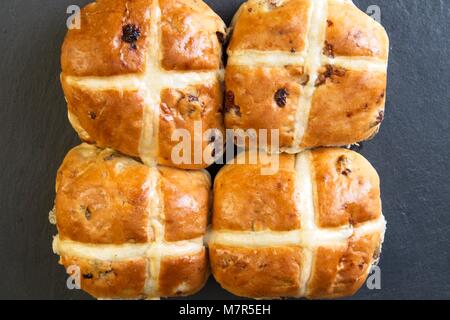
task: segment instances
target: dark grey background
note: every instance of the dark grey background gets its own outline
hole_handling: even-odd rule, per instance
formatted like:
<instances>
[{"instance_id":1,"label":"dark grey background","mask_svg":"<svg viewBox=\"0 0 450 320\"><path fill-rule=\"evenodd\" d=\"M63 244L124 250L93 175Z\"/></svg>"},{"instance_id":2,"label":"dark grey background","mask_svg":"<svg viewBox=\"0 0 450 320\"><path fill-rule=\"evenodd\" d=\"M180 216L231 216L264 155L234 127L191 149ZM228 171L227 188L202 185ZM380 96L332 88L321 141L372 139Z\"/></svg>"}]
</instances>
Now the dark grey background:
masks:
<instances>
[{"instance_id":1,"label":"dark grey background","mask_svg":"<svg viewBox=\"0 0 450 320\"><path fill-rule=\"evenodd\" d=\"M421 299L450 298L450 187L449 170L450 36L450 2L442 0L363 0L354 2L364 11L371 3L381 7L382 21L390 36L391 48L386 116L381 131L374 140L364 144L362 152L378 170L382 180L383 210L389 224L381 261L382 289L373 291L363 288L353 299ZM52 253L51 240L56 231L48 222L47 214L53 204L55 175L59 165L68 150L79 142L66 117L66 107L59 81L60 63L60 47L66 31L66 9L70 4L85 5L88 0L1 0L0 5L1 45L0 114L0 298L65 299L89 298L82 291L69 291L65 286L66 275L62 267L57 264L58 257ZM228 24L241 1L218 0L209 2ZM211 278L208 284L195 298L206 299L234 297L222 290Z\"/></svg>"}]
</instances>

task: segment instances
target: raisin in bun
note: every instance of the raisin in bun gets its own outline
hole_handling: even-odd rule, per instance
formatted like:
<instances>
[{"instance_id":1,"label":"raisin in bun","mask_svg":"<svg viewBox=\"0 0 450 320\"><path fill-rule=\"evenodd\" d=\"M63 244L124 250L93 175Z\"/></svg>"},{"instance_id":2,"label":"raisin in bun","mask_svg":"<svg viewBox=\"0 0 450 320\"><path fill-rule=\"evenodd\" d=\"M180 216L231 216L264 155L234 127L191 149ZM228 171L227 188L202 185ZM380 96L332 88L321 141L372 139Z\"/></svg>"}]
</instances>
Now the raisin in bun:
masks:
<instances>
[{"instance_id":1,"label":"raisin in bun","mask_svg":"<svg viewBox=\"0 0 450 320\"><path fill-rule=\"evenodd\" d=\"M225 127L238 129L279 129L279 149L286 152L295 153L307 148L321 146L342 146L369 139L377 133L384 116L385 96L389 42L386 32L380 24L361 11L350 0L249 0L242 5L234 18L232 35L228 49L229 58L226 69Z\"/></svg>"},{"instance_id":2,"label":"raisin in bun","mask_svg":"<svg viewBox=\"0 0 450 320\"><path fill-rule=\"evenodd\" d=\"M191 163L173 163L171 156L172 148L179 142L170 140L175 129L187 129L193 141L195 123L201 124L201 134L212 127L222 130L223 122L221 111L222 100L221 83L223 77L222 54L222 43L225 33L225 24L202 0L99 0L81 9L81 28L69 30L64 41L61 58L62 70L61 80L68 105L69 118L73 126L84 141L96 144L101 147L109 147L131 156L139 157L147 164L155 163L191 169L207 167L210 163L203 161L190 161ZM211 147L205 139L202 146L206 154Z\"/></svg>"},{"instance_id":3,"label":"raisin in bun","mask_svg":"<svg viewBox=\"0 0 450 320\"><path fill-rule=\"evenodd\" d=\"M210 202L210 178L206 171L187 171L166 167L149 167L132 159L115 153L110 149L102 150L87 144L82 144L69 152L58 172L56 187L55 214L59 234L53 239L54 252L60 255L60 262L72 273L78 267L81 281L81 288L97 298L152 298L193 294L202 288L208 276L208 262L203 242Z\"/></svg>"},{"instance_id":4,"label":"raisin in bun","mask_svg":"<svg viewBox=\"0 0 450 320\"><path fill-rule=\"evenodd\" d=\"M272 159L277 156L264 155L257 164L228 164L219 172L214 184L214 207L212 229L208 242L212 273L223 288L239 296L258 298L293 297L322 298L335 298L354 294L363 284L372 265L378 258L385 231L385 221L381 211L379 180L377 173L367 160L357 153L344 149L324 148L293 155L283 154L279 156L279 168L275 174L263 175L261 170L268 159Z\"/></svg>"}]
</instances>

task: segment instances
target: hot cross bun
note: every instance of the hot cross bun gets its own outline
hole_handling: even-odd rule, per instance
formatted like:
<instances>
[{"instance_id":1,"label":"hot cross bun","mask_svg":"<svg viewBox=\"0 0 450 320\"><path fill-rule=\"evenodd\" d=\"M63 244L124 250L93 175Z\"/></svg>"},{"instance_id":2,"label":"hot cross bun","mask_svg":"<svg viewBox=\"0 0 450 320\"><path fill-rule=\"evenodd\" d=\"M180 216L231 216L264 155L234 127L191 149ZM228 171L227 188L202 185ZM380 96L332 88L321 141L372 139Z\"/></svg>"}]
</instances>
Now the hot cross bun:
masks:
<instances>
[{"instance_id":1,"label":"hot cross bun","mask_svg":"<svg viewBox=\"0 0 450 320\"><path fill-rule=\"evenodd\" d=\"M242 129L279 129L279 151L295 153L308 148L322 146L343 146L369 139L377 133L384 116L389 40L384 28L376 21L361 11L350 0L249 0L242 5L233 20L231 40L228 49L228 61L226 69L225 128ZM273 148L278 146L269 143Z\"/></svg>"},{"instance_id":2,"label":"hot cross bun","mask_svg":"<svg viewBox=\"0 0 450 320\"><path fill-rule=\"evenodd\" d=\"M278 155L263 155L256 164L227 164L219 173L214 182L214 198L212 228L208 241L212 272L216 280L227 290L236 295L255 298L297 297L318 298L332 298L352 295L362 286L373 264L378 258L385 231L385 221L381 211L379 179L375 169L358 153L344 149L325 148L301 153L295 156L284 154L279 156L279 169L272 174L262 174L261 170ZM249 155L244 153L241 157Z\"/></svg>"},{"instance_id":3,"label":"hot cross bun","mask_svg":"<svg viewBox=\"0 0 450 320\"><path fill-rule=\"evenodd\" d=\"M97 298L152 298L193 294L202 288L208 276L208 264L203 239L207 223L211 195L209 174L204 171L189 171L166 167L149 167L135 160L116 153L110 149L101 150L92 145L82 144L69 152L58 172L56 185L55 218L59 234L53 239L54 252L60 255L60 261L75 277L79 276L81 288Z\"/></svg>"},{"instance_id":4,"label":"hot cross bun","mask_svg":"<svg viewBox=\"0 0 450 320\"><path fill-rule=\"evenodd\" d=\"M226 33L223 21L201 0L99 0L82 8L80 29L71 29L67 34L63 45L61 58L62 70L61 80L68 106L69 120L83 140L104 147L112 148L130 156L139 157L147 164L160 164L190 169L206 168L213 160L204 158L186 163L173 163L171 155L173 146L178 143L178 136L172 142L172 135L176 129L186 129L193 143L195 126L201 134L210 129L223 130L221 82L223 78L222 53L222 43ZM207 139L202 139L201 151L208 152L212 147Z\"/></svg>"}]
</instances>

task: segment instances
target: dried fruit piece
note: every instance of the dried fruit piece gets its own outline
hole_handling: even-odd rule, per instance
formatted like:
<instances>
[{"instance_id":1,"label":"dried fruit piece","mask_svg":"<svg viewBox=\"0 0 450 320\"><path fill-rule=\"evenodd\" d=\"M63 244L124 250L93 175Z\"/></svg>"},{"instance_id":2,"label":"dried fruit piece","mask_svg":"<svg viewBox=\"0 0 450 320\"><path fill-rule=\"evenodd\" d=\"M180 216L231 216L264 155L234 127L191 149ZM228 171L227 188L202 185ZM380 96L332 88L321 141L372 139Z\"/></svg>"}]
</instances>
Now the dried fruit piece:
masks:
<instances>
[{"instance_id":1,"label":"dried fruit piece","mask_svg":"<svg viewBox=\"0 0 450 320\"><path fill-rule=\"evenodd\" d=\"M321 72L320 72L316 80L315 85L316 87L320 86L324 84L328 78L332 78L334 76L341 77L345 76L346 72L346 70L342 68L334 67L331 65L327 65L323 68L326 68Z\"/></svg>"},{"instance_id":2,"label":"dried fruit piece","mask_svg":"<svg viewBox=\"0 0 450 320\"><path fill-rule=\"evenodd\" d=\"M227 113L233 110L236 116L241 116L240 107L236 105L235 104L235 97L233 92L231 91L227 91L225 97L225 112Z\"/></svg>"},{"instance_id":3,"label":"dried fruit piece","mask_svg":"<svg viewBox=\"0 0 450 320\"><path fill-rule=\"evenodd\" d=\"M188 101L191 102L197 102L199 101L198 97L190 94L188 94Z\"/></svg>"},{"instance_id":4,"label":"dried fruit piece","mask_svg":"<svg viewBox=\"0 0 450 320\"><path fill-rule=\"evenodd\" d=\"M242 115L240 109L240 107L238 106L234 106L232 109L235 115L240 117Z\"/></svg>"},{"instance_id":5,"label":"dried fruit piece","mask_svg":"<svg viewBox=\"0 0 450 320\"><path fill-rule=\"evenodd\" d=\"M271 8L275 8L280 6L282 5L282 1L280 0L268 0L269 4L269 5Z\"/></svg>"},{"instance_id":6,"label":"dried fruit piece","mask_svg":"<svg viewBox=\"0 0 450 320\"><path fill-rule=\"evenodd\" d=\"M128 24L122 27L122 40L125 42L130 43L131 48L136 49L136 43L141 35L140 29L135 25L133 24Z\"/></svg>"},{"instance_id":7,"label":"dried fruit piece","mask_svg":"<svg viewBox=\"0 0 450 320\"><path fill-rule=\"evenodd\" d=\"M342 175L347 176L352 172L351 169L351 161L345 155L341 155L338 159L336 165L336 167L337 171L341 173Z\"/></svg>"},{"instance_id":8,"label":"dried fruit piece","mask_svg":"<svg viewBox=\"0 0 450 320\"><path fill-rule=\"evenodd\" d=\"M229 112L234 105L234 98L235 100L234 93L231 91L227 91L225 97L225 112Z\"/></svg>"},{"instance_id":9,"label":"dried fruit piece","mask_svg":"<svg viewBox=\"0 0 450 320\"><path fill-rule=\"evenodd\" d=\"M90 220L92 215L91 211L90 211L89 207L82 207L83 211L84 209L84 214L87 220Z\"/></svg>"},{"instance_id":10,"label":"dried fruit piece","mask_svg":"<svg viewBox=\"0 0 450 320\"><path fill-rule=\"evenodd\" d=\"M383 122L384 118L384 112L382 109L378 114L376 118L375 122L372 123L370 127L372 128L377 126Z\"/></svg>"},{"instance_id":11,"label":"dried fruit piece","mask_svg":"<svg viewBox=\"0 0 450 320\"><path fill-rule=\"evenodd\" d=\"M188 117L199 118L201 117L202 109L202 105L198 97L194 95L190 94L186 94L182 93L183 94L176 104L176 108L174 109L178 110L183 117L190 116Z\"/></svg>"},{"instance_id":12,"label":"dried fruit piece","mask_svg":"<svg viewBox=\"0 0 450 320\"><path fill-rule=\"evenodd\" d=\"M277 90L274 96L274 100L275 100L278 106L282 108L286 106L287 98L289 95L288 91L284 88L282 88Z\"/></svg>"},{"instance_id":13,"label":"dried fruit piece","mask_svg":"<svg viewBox=\"0 0 450 320\"><path fill-rule=\"evenodd\" d=\"M326 41L325 40L325 45L323 50L323 54L331 58L333 58L335 57L334 53L334 49L333 45Z\"/></svg>"},{"instance_id":14,"label":"dried fruit piece","mask_svg":"<svg viewBox=\"0 0 450 320\"><path fill-rule=\"evenodd\" d=\"M379 124L383 122L384 118L384 112L382 109L381 112L380 110L376 119L376 122Z\"/></svg>"},{"instance_id":15,"label":"dried fruit piece","mask_svg":"<svg viewBox=\"0 0 450 320\"><path fill-rule=\"evenodd\" d=\"M385 92L383 89L383 91L378 98L376 102L378 104L380 104L383 100L385 96Z\"/></svg>"}]
</instances>

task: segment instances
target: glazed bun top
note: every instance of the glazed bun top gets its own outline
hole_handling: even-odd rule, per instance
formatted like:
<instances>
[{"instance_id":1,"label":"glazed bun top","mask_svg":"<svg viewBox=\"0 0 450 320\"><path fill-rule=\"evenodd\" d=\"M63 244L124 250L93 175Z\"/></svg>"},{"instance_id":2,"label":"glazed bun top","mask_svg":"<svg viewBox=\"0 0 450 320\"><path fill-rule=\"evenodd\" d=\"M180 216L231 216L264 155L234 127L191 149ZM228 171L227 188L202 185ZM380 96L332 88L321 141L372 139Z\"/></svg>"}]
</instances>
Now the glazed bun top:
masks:
<instances>
[{"instance_id":1,"label":"glazed bun top","mask_svg":"<svg viewBox=\"0 0 450 320\"><path fill-rule=\"evenodd\" d=\"M359 154L349 150L337 148L323 148L294 155L268 155L261 153L257 164L228 164L221 169L214 182L214 205L213 226L215 230L258 231L270 230L277 231L287 231L314 227L321 228L345 228L378 219L381 215L380 185L378 174L369 162ZM278 169L263 175L261 170L267 167L279 157ZM249 156L250 152L239 154L238 159Z\"/></svg>"},{"instance_id":2,"label":"glazed bun top","mask_svg":"<svg viewBox=\"0 0 450 320\"><path fill-rule=\"evenodd\" d=\"M79 29L73 29L68 32L63 45L61 61L63 74L77 76L108 76L145 73L152 64L160 64L164 70L213 70L221 68L221 44L216 33L225 33L223 21L202 1L198 0L191 1L187 0L98 0L83 8L81 15L81 24ZM158 35L162 41L156 40Z\"/></svg>"},{"instance_id":3,"label":"glazed bun top","mask_svg":"<svg viewBox=\"0 0 450 320\"><path fill-rule=\"evenodd\" d=\"M369 17L355 6L351 0L249 0L244 3L234 18L233 23L233 35L228 48L228 53L232 55L241 50L276 51L283 53L304 53L312 45L320 39L316 36L323 36L326 46L319 45L323 54L330 57L343 56L375 57L381 59L388 59L389 43L385 30L379 23Z\"/></svg>"}]
</instances>

